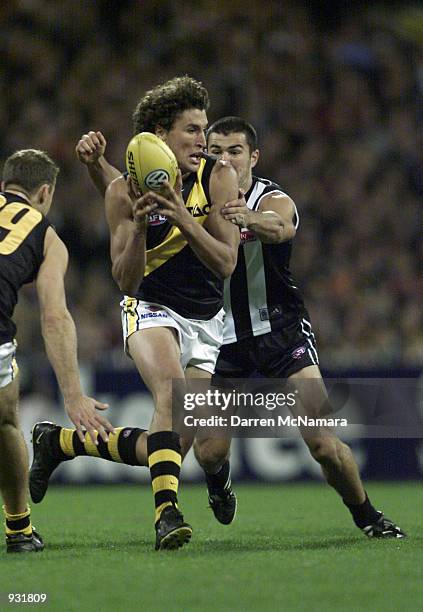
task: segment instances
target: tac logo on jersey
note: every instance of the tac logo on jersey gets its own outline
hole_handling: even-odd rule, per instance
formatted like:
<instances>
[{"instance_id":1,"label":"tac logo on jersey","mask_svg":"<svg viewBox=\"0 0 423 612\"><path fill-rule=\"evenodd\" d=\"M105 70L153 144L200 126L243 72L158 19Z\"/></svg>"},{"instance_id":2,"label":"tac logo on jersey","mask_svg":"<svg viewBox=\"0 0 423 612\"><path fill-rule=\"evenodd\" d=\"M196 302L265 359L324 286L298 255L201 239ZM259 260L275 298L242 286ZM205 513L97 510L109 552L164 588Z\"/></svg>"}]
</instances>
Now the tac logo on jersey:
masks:
<instances>
[{"instance_id":1,"label":"tac logo on jersey","mask_svg":"<svg viewBox=\"0 0 423 612\"><path fill-rule=\"evenodd\" d=\"M196 204L189 206L186 207L190 214L194 217L199 217L208 215L210 210L210 205L211 204L207 203L202 207L199 206L201 205Z\"/></svg>"},{"instance_id":2,"label":"tac logo on jersey","mask_svg":"<svg viewBox=\"0 0 423 612\"><path fill-rule=\"evenodd\" d=\"M165 181L169 181L169 174L163 169L158 169L151 172L147 175L145 179L145 183L150 189L155 190L159 189Z\"/></svg>"},{"instance_id":3,"label":"tac logo on jersey","mask_svg":"<svg viewBox=\"0 0 423 612\"><path fill-rule=\"evenodd\" d=\"M149 225L152 226L157 226L162 224L166 222L167 220L166 216L159 214L161 213L154 212L149 215Z\"/></svg>"}]
</instances>

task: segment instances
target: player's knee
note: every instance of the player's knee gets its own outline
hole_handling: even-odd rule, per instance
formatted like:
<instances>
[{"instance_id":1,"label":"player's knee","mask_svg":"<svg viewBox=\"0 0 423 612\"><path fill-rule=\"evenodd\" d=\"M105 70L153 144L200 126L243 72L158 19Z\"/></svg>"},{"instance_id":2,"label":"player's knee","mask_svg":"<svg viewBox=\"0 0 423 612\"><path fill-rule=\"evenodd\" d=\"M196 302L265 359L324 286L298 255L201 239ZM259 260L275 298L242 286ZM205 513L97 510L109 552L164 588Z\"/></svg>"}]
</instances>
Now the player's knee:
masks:
<instances>
[{"instance_id":1,"label":"player's knee","mask_svg":"<svg viewBox=\"0 0 423 612\"><path fill-rule=\"evenodd\" d=\"M17 416L9 413L3 415L0 410L0 434L5 435L13 434L14 431L19 430L18 421Z\"/></svg>"},{"instance_id":2,"label":"player's knee","mask_svg":"<svg viewBox=\"0 0 423 612\"><path fill-rule=\"evenodd\" d=\"M200 465L207 471L212 471L219 468L226 460L229 454L229 444L222 440L216 439L208 439L206 440L198 441L196 440L194 444L194 449L195 455Z\"/></svg>"},{"instance_id":3,"label":"player's knee","mask_svg":"<svg viewBox=\"0 0 423 612\"><path fill-rule=\"evenodd\" d=\"M306 442L311 454L316 461L324 467L327 466L339 466L341 462L341 447L343 446L341 442L335 438L331 437L323 437L319 438L315 438L310 440L306 440Z\"/></svg>"},{"instance_id":4,"label":"player's knee","mask_svg":"<svg viewBox=\"0 0 423 612\"><path fill-rule=\"evenodd\" d=\"M17 410L15 407L5 406L0 406L0 428L9 427L18 428L18 419Z\"/></svg>"},{"instance_id":5,"label":"player's knee","mask_svg":"<svg viewBox=\"0 0 423 612\"><path fill-rule=\"evenodd\" d=\"M161 401L155 401L155 407L154 411L152 425L153 423L156 431L172 429L172 412L171 403L165 400Z\"/></svg>"}]
</instances>

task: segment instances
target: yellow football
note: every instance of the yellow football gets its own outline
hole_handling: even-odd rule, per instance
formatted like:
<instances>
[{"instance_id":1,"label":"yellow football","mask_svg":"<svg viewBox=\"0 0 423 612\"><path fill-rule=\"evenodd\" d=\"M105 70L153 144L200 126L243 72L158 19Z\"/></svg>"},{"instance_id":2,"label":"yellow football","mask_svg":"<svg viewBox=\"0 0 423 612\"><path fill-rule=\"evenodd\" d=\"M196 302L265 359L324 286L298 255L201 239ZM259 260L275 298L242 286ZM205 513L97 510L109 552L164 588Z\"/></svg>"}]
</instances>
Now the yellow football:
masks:
<instances>
[{"instance_id":1,"label":"yellow football","mask_svg":"<svg viewBox=\"0 0 423 612\"><path fill-rule=\"evenodd\" d=\"M143 132L134 136L129 143L126 152L126 165L128 173L143 194L149 191L156 191L160 192L164 181L168 181L172 187L175 185L178 169L177 161L174 154L167 144L153 133L147 132Z\"/></svg>"}]
</instances>

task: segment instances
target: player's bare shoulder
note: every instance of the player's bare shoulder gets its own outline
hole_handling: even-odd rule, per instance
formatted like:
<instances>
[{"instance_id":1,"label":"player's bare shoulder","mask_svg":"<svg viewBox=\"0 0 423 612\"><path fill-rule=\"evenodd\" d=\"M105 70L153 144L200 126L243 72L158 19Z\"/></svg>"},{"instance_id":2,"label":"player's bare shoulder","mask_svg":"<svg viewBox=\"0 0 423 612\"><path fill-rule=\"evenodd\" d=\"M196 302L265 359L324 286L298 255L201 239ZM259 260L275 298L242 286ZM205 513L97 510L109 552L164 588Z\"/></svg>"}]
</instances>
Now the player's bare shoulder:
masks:
<instances>
[{"instance_id":1,"label":"player's bare shoulder","mask_svg":"<svg viewBox=\"0 0 423 612\"><path fill-rule=\"evenodd\" d=\"M66 273L69 257L68 251L66 245L58 235L51 225L46 232L44 240L44 246L43 261L39 269L37 276L37 288L39 295L49 291L52 286L61 281Z\"/></svg>"},{"instance_id":2,"label":"player's bare shoulder","mask_svg":"<svg viewBox=\"0 0 423 612\"><path fill-rule=\"evenodd\" d=\"M51 225L47 230L45 235L44 242L44 259L47 255L53 259L56 258L64 259L68 260L68 250L65 244L56 231Z\"/></svg>"},{"instance_id":3,"label":"player's bare shoulder","mask_svg":"<svg viewBox=\"0 0 423 612\"><path fill-rule=\"evenodd\" d=\"M262 212L271 212L273 211L284 215L293 215L296 211L295 203L290 196L283 192L279 191L274 191L265 195L261 200L259 205L258 210Z\"/></svg>"}]
</instances>

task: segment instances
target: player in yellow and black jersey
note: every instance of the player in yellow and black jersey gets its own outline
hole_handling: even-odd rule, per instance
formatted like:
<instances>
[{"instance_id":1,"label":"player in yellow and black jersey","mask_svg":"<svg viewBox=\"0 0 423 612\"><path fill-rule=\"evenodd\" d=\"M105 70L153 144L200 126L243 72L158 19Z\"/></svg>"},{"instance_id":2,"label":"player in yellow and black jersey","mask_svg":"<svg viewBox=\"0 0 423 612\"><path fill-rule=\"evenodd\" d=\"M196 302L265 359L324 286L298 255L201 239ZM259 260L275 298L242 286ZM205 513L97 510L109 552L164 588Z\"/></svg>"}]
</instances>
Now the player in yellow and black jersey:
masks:
<instances>
[{"instance_id":1,"label":"player in yellow and black jersey","mask_svg":"<svg viewBox=\"0 0 423 612\"><path fill-rule=\"evenodd\" d=\"M9 157L4 164L0 197L0 490L4 503L7 552L36 552L45 548L42 539L32 527L27 499L28 478L27 451L19 425L17 411L19 389L18 370L15 359L16 344L15 340L16 326L12 319L21 286L35 280L40 303L42 330L49 359L54 369L64 398L66 410L83 440L82 427L88 427L94 437L94 426L105 439L113 429L109 422L96 414L96 409L107 407L82 394L76 356L76 335L73 321L66 307L64 280L68 257L66 248L46 218L52 202L58 168L44 152L36 150L21 150Z\"/></svg>"},{"instance_id":2,"label":"player in yellow and black jersey","mask_svg":"<svg viewBox=\"0 0 423 612\"><path fill-rule=\"evenodd\" d=\"M149 302L156 303L169 307L186 319L209 320L219 313L222 307L223 283L197 256L179 229L158 209L150 214L147 230L146 245L146 261L144 277L137 291L130 296ZM211 173L215 163L213 158L203 155L197 173L189 173L182 184L182 196L187 210L196 222L203 225L207 218L211 208L209 185Z\"/></svg>"},{"instance_id":3,"label":"player in yellow and black jersey","mask_svg":"<svg viewBox=\"0 0 423 612\"><path fill-rule=\"evenodd\" d=\"M44 257L44 240L46 232L50 224L43 214L28 204L26 196L7 191L0 194L0 345L13 342L16 332L16 326L12 317L18 298L18 291L22 285L33 281L37 274Z\"/></svg>"},{"instance_id":4,"label":"player in yellow and black jersey","mask_svg":"<svg viewBox=\"0 0 423 612\"><path fill-rule=\"evenodd\" d=\"M115 179L107 189L105 198L106 212L111 234L112 273L121 290L125 293L122 316L126 348L155 399L155 410L147 437L147 452L155 501L156 548L175 548L189 540L191 529L185 522L176 504L181 454L179 436L172 430L171 397L171 381L185 376L209 378L213 371L222 339L223 301L223 279L230 276L236 264L239 230L221 216L222 208L239 189L236 174L230 164L203 160L207 122L208 94L203 85L188 77L174 78L149 92L139 101L134 114L134 132L151 131L164 140L172 150L178 162L180 173L174 189L168 186L162 195L150 193L141 197L132 190L132 201L129 196L125 177ZM155 219L169 225L169 230L157 245L153 244Z\"/></svg>"},{"instance_id":5,"label":"player in yellow and black jersey","mask_svg":"<svg viewBox=\"0 0 423 612\"><path fill-rule=\"evenodd\" d=\"M62 450L69 458L84 454L135 464L147 453L155 504L156 549L177 548L190 540L191 528L184 520L176 502L182 453L179 436L172 428L171 401L172 380L186 377L211 378L222 341L223 323L223 279L231 275L236 263L240 231L220 214L223 206L238 194L238 177L229 163L204 158L205 130L207 125L208 93L198 81L186 76L168 81L147 92L137 105L134 115L134 133L150 131L165 141L175 154L180 171L175 188L167 187L161 194L150 193L141 197L135 192L133 182L107 163L104 157L105 141L100 132L85 134L77 145L77 155L87 166L94 183L105 196L106 213L111 237L112 274L124 295L121 305L125 347L154 398L155 410L147 436L139 430L126 428L119 431L117 443L99 446L99 454L81 447L74 432L57 427L63 440ZM40 502L48 486L49 470L40 471L31 477L33 500ZM36 449L38 465L61 461L46 450ZM211 467L218 473L221 465Z\"/></svg>"}]
</instances>

